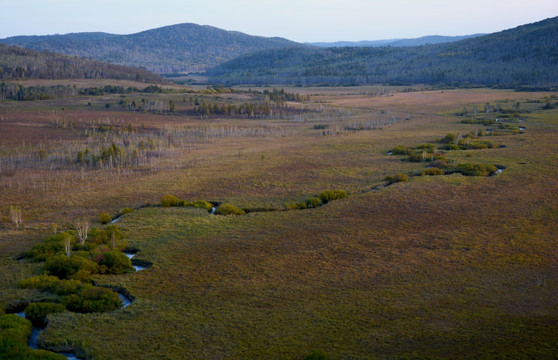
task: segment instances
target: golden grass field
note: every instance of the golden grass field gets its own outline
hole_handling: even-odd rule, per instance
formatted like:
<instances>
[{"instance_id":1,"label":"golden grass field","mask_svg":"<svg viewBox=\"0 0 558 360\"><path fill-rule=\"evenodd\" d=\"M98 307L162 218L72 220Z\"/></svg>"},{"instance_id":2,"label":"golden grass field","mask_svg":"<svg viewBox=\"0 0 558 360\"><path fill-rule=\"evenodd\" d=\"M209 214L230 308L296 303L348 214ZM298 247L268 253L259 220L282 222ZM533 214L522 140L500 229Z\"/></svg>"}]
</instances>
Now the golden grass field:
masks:
<instances>
[{"instance_id":1,"label":"golden grass field","mask_svg":"<svg viewBox=\"0 0 558 360\"><path fill-rule=\"evenodd\" d=\"M127 308L100 314L54 313L39 340L48 349L70 348L88 359L303 359L312 354L330 359L504 359L552 359L558 356L558 110L542 110L546 100L557 101L554 93L526 93L491 89L398 91L369 88L291 88L285 90L310 95L309 103L288 105L306 110L307 116L275 119L204 117L180 114L192 107L189 97L221 102L257 100L253 93L128 95L137 99L149 96L175 100L179 114L165 115L104 108L107 102L117 103L122 97L116 95L0 104L0 157L7 168L19 158L37 162L36 167L15 166L0 172L0 285L0 302L8 311L12 303L35 301L43 296L39 291L18 289L18 280L42 272L39 264L14 259L51 233L55 223L59 229L72 229L82 217L95 222L101 210L117 215L123 208L158 203L163 194L174 194L181 199L225 202L244 208L282 208L286 201L302 201L325 190L346 190L350 196L314 209L250 213L242 216L214 216L201 209L148 207L126 214L118 224L130 245L140 250L136 257L153 263L152 267L139 273L95 276L95 283L125 288L136 300ZM417 176L427 165L403 161L387 152L397 145L412 147L436 141L449 133L466 133L488 128L480 124L463 124L457 112L478 107L478 117L499 117L494 113L482 113L486 102L508 109L519 102L522 132L489 137L500 148L447 151L445 155L451 161L496 164L506 168L501 174L489 177L468 177L458 174L439 176ZM79 149L96 146L95 141L113 142L112 133L90 133L101 124L123 130L131 124L130 140L153 139L160 154L136 167L89 169L60 162ZM410 180L373 191L388 176L398 173L411 174ZM380 130L343 131L347 124L364 124L374 120L383 122ZM21 206L23 226L18 228L9 221L11 205ZM36 159L39 148L45 148L55 168ZM328 136L314 125L327 125Z\"/></svg>"}]
</instances>

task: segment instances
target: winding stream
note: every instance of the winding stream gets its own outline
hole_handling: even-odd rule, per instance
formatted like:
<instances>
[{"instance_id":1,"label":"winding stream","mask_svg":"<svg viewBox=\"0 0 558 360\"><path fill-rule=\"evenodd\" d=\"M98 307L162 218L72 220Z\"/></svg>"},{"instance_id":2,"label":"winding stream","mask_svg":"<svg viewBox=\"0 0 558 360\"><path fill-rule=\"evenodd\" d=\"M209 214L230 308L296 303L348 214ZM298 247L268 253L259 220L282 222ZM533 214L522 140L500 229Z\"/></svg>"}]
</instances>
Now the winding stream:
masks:
<instances>
[{"instance_id":1,"label":"winding stream","mask_svg":"<svg viewBox=\"0 0 558 360\"><path fill-rule=\"evenodd\" d=\"M33 324L32 331L28 342L28 346L32 349L40 349L38 345L38 338L41 332L45 330L46 327L38 327ZM117 291L122 304L122 308L125 308L132 304L133 299L124 294L122 291ZM71 353L57 353L64 356L70 360L80 360L75 354ZM144 270L150 266L145 266L137 264L131 263L136 272ZM129 259L132 260L134 256L135 258L136 252L124 252ZM15 313L15 315L26 318L25 311ZM118 218L112 221L115 222L121 218Z\"/></svg>"}]
</instances>

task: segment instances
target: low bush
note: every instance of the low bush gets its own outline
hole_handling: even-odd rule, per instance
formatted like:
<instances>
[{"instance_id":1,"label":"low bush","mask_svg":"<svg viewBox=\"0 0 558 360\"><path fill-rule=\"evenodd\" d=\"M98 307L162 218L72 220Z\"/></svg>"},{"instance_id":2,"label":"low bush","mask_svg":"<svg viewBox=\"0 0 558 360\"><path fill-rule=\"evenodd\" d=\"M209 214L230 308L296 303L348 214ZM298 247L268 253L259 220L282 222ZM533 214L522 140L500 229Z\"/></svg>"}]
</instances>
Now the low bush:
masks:
<instances>
[{"instance_id":1,"label":"low bush","mask_svg":"<svg viewBox=\"0 0 558 360\"><path fill-rule=\"evenodd\" d=\"M69 278L80 271L89 273L90 274L94 274L98 272L98 264L83 257L74 255L69 258L64 255L55 255L47 259L45 265L45 270L51 275L53 275L61 279L65 279Z\"/></svg>"},{"instance_id":2,"label":"low bush","mask_svg":"<svg viewBox=\"0 0 558 360\"><path fill-rule=\"evenodd\" d=\"M73 294L64 298L63 303L68 310L81 313L102 312L112 311L121 307L121 302L118 293L108 288L96 287L89 285L84 285L78 294Z\"/></svg>"},{"instance_id":3,"label":"low bush","mask_svg":"<svg viewBox=\"0 0 558 360\"><path fill-rule=\"evenodd\" d=\"M123 214L128 214L134 212L134 209L129 207L125 208L120 212Z\"/></svg>"},{"instance_id":4,"label":"low bush","mask_svg":"<svg viewBox=\"0 0 558 360\"><path fill-rule=\"evenodd\" d=\"M18 354L19 351L27 350L27 341L31 334L32 328L31 322L14 314L9 314L0 316L0 358L5 359L10 359L9 354ZM18 343L22 344L22 349L14 346ZM12 353L8 352L12 346ZM16 356L11 358L17 358Z\"/></svg>"},{"instance_id":5,"label":"low bush","mask_svg":"<svg viewBox=\"0 0 558 360\"><path fill-rule=\"evenodd\" d=\"M443 144L449 144L454 143L457 141L458 137L459 136L453 133L448 133L446 136L441 139L440 140L439 142Z\"/></svg>"},{"instance_id":6,"label":"low bush","mask_svg":"<svg viewBox=\"0 0 558 360\"><path fill-rule=\"evenodd\" d=\"M113 224L108 226L104 229L93 228L90 232L90 237L96 245L107 244L114 238L117 243L124 238L122 233L116 224Z\"/></svg>"},{"instance_id":7,"label":"low bush","mask_svg":"<svg viewBox=\"0 0 558 360\"><path fill-rule=\"evenodd\" d=\"M394 176L389 176L384 179L390 183L390 184L400 182L406 182L410 179L409 178L407 174L399 173Z\"/></svg>"},{"instance_id":8,"label":"low bush","mask_svg":"<svg viewBox=\"0 0 558 360\"><path fill-rule=\"evenodd\" d=\"M395 155L408 155L411 150L408 148L404 146L395 146L391 151L392 154Z\"/></svg>"},{"instance_id":9,"label":"low bush","mask_svg":"<svg viewBox=\"0 0 558 360\"><path fill-rule=\"evenodd\" d=\"M436 145L432 143L427 143L429 144L423 144L417 147L417 149L422 150L424 150L429 153L433 153L436 152Z\"/></svg>"},{"instance_id":10,"label":"low bush","mask_svg":"<svg viewBox=\"0 0 558 360\"><path fill-rule=\"evenodd\" d=\"M40 302L36 303L32 303L26 307L25 312L26 318L30 320L33 324L44 325L45 323L46 316L53 313L59 313L65 311L66 309L62 304L58 304L45 302Z\"/></svg>"},{"instance_id":11,"label":"low bush","mask_svg":"<svg viewBox=\"0 0 558 360\"><path fill-rule=\"evenodd\" d=\"M245 211L233 205L229 204L223 204L218 207L217 208L215 212L216 215L244 215Z\"/></svg>"},{"instance_id":12,"label":"low bush","mask_svg":"<svg viewBox=\"0 0 558 360\"><path fill-rule=\"evenodd\" d=\"M496 166L489 164L481 164L463 163L465 164L460 164L455 167L455 171L460 173L466 176L487 176L492 175L496 173L498 169Z\"/></svg>"},{"instance_id":13,"label":"low bush","mask_svg":"<svg viewBox=\"0 0 558 360\"><path fill-rule=\"evenodd\" d=\"M43 242L32 247L32 249L26 252L25 257L31 259L35 261L45 261L48 257L58 253L62 253L64 250L64 239L68 236L73 236L69 233L65 232L46 238Z\"/></svg>"},{"instance_id":14,"label":"low bush","mask_svg":"<svg viewBox=\"0 0 558 360\"><path fill-rule=\"evenodd\" d=\"M436 167L431 167L433 168L429 168L422 171L421 174L423 176L429 176L444 175L445 171L441 169Z\"/></svg>"},{"instance_id":15,"label":"low bush","mask_svg":"<svg viewBox=\"0 0 558 360\"><path fill-rule=\"evenodd\" d=\"M112 217L109 213L105 212L100 212L98 216L98 219L101 224L108 224L111 220L112 222Z\"/></svg>"},{"instance_id":16,"label":"low bush","mask_svg":"<svg viewBox=\"0 0 558 360\"><path fill-rule=\"evenodd\" d=\"M213 208L213 204L210 203L206 201L200 200L196 201L185 202L183 206L188 207L200 208L204 208L208 210L210 210Z\"/></svg>"},{"instance_id":17,"label":"low bush","mask_svg":"<svg viewBox=\"0 0 558 360\"><path fill-rule=\"evenodd\" d=\"M307 208L314 208L322 205L322 200L318 199L320 198L312 197L310 197L305 200L306 209Z\"/></svg>"},{"instance_id":18,"label":"low bush","mask_svg":"<svg viewBox=\"0 0 558 360\"><path fill-rule=\"evenodd\" d=\"M134 271L131 261L125 254L119 251L110 251L104 253L101 258L99 262L99 273L120 274Z\"/></svg>"},{"instance_id":19,"label":"low bush","mask_svg":"<svg viewBox=\"0 0 558 360\"><path fill-rule=\"evenodd\" d=\"M48 275L42 274L44 275L40 275L23 279L19 283L20 288L35 289L50 291L53 291L59 284L61 280L55 276Z\"/></svg>"},{"instance_id":20,"label":"low bush","mask_svg":"<svg viewBox=\"0 0 558 360\"><path fill-rule=\"evenodd\" d=\"M326 202L340 199L345 198L348 196L347 192L343 190L328 190L323 192L319 195L319 196L322 202L326 203Z\"/></svg>"},{"instance_id":21,"label":"low bush","mask_svg":"<svg viewBox=\"0 0 558 360\"><path fill-rule=\"evenodd\" d=\"M175 196L170 194L167 194L161 198L161 206L165 207L169 207L178 206L180 200Z\"/></svg>"}]
</instances>

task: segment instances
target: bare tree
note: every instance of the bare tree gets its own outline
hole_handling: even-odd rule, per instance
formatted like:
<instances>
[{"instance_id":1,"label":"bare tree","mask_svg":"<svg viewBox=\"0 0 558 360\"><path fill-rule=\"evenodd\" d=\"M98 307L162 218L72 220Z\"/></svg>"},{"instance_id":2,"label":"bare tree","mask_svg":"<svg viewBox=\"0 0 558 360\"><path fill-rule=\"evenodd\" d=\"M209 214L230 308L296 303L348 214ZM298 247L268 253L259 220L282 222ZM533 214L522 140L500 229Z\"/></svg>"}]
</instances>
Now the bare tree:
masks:
<instances>
[{"instance_id":1,"label":"bare tree","mask_svg":"<svg viewBox=\"0 0 558 360\"><path fill-rule=\"evenodd\" d=\"M84 246L85 241L86 241L90 224L88 220L84 220L82 221L77 223L76 225L77 235L79 239L79 243Z\"/></svg>"},{"instance_id":2,"label":"bare tree","mask_svg":"<svg viewBox=\"0 0 558 360\"><path fill-rule=\"evenodd\" d=\"M70 236L66 236L64 239L64 244L65 252L68 258L70 258L71 252L71 238Z\"/></svg>"},{"instance_id":3,"label":"bare tree","mask_svg":"<svg viewBox=\"0 0 558 360\"><path fill-rule=\"evenodd\" d=\"M10 206L10 213L12 222L18 227L22 222L22 213L21 208L20 208L16 206Z\"/></svg>"}]
</instances>

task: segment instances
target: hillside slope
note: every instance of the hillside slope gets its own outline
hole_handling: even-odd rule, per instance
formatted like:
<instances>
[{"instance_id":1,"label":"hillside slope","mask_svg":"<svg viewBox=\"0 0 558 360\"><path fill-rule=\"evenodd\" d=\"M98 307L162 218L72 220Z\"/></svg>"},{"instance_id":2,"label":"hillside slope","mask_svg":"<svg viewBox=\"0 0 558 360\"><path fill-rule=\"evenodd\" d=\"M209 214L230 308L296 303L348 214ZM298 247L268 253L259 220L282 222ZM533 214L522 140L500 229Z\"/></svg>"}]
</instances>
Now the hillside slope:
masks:
<instances>
[{"instance_id":1,"label":"hillside slope","mask_svg":"<svg viewBox=\"0 0 558 360\"><path fill-rule=\"evenodd\" d=\"M0 79L4 80L27 79L113 79L155 82L161 82L162 78L144 69L142 69L99 62L81 58L55 54L48 52L40 52L11 46L7 46L0 44Z\"/></svg>"},{"instance_id":2,"label":"hillside slope","mask_svg":"<svg viewBox=\"0 0 558 360\"><path fill-rule=\"evenodd\" d=\"M252 84L281 83L305 85L306 84L337 84L346 85L388 83L393 84L476 84L510 86L524 85L545 86L558 84L558 17L488 35L449 43L411 47L386 47L372 48L354 47L332 48L294 48L283 50L270 50L240 57L208 71L212 81L229 84L248 83Z\"/></svg>"},{"instance_id":3,"label":"hillside slope","mask_svg":"<svg viewBox=\"0 0 558 360\"><path fill-rule=\"evenodd\" d=\"M241 55L268 49L275 49L303 45L281 38L268 38L248 35L238 32L222 30L211 26L202 26L194 24L179 24L150 30L130 35L117 35L102 33L80 33L61 35L39 36L19 36L0 40L0 43L19 46L35 50L46 51L81 57L118 64L145 68L156 73L170 73L199 72L211 67L218 65Z\"/></svg>"},{"instance_id":4,"label":"hillside slope","mask_svg":"<svg viewBox=\"0 0 558 360\"><path fill-rule=\"evenodd\" d=\"M350 41L326 42L307 43L310 45L321 47L378 47L387 46L400 47L417 46L429 44L433 44L453 42L484 35L486 34L472 34L474 35L456 36L449 36L433 35L416 38L402 39L390 39L367 41L358 41L354 42Z\"/></svg>"}]
</instances>

